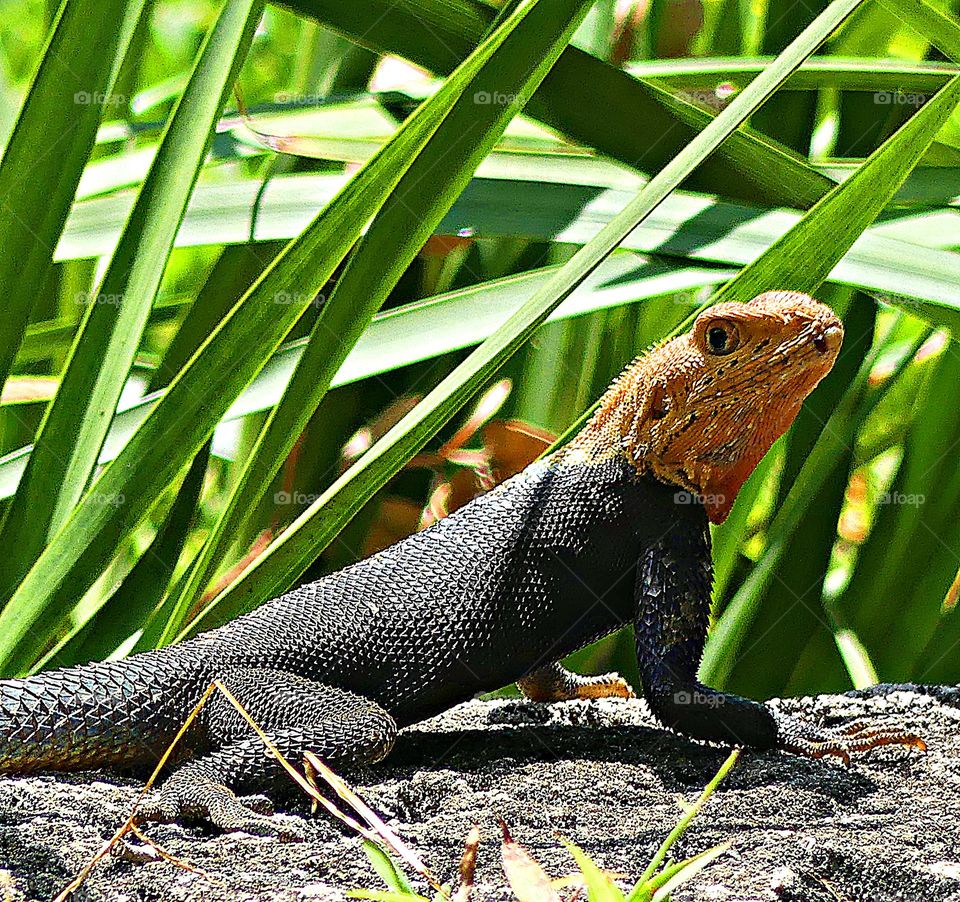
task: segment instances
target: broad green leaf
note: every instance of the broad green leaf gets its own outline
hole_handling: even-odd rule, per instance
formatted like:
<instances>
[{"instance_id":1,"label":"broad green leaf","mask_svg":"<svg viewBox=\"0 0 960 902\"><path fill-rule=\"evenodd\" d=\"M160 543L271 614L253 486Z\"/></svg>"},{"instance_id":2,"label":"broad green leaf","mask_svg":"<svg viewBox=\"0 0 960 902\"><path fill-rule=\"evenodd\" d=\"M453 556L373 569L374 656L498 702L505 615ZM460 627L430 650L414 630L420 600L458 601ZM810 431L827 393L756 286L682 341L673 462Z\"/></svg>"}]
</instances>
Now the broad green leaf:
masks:
<instances>
[{"instance_id":1,"label":"broad green leaf","mask_svg":"<svg viewBox=\"0 0 960 902\"><path fill-rule=\"evenodd\" d=\"M662 98L624 72L574 47L569 47L529 102L527 112L581 144L648 173L661 169L695 137L711 116L690 105L689 120L677 115L677 102L665 105ZM284 5L301 15L313 17L361 44L384 53L399 55L440 74L448 71L479 41L495 14L494 8L468 0L421 0L413 7L388 0L373 0L347 4L339 0L284 0ZM688 187L753 202L807 208L831 187L827 179L759 134L743 129L723 145L714 159L705 161L691 177ZM596 97L604 97L604 115L596 115ZM658 140L647 140L652 133Z\"/></svg>"},{"instance_id":2,"label":"broad green leaf","mask_svg":"<svg viewBox=\"0 0 960 902\"><path fill-rule=\"evenodd\" d=\"M144 4L144 0L66 0L58 13L50 38L0 163L0 238L4 247L0 260L0 297L4 297L4 315L0 320L0 389L6 380L33 306L41 292L62 229L84 167L94 143L103 107L111 101L110 91L124 53ZM56 164L38 168L38 153L56 153Z\"/></svg>"},{"instance_id":3,"label":"broad green leaf","mask_svg":"<svg viewBox=\"0 0 960 902\"><path fill-rule=\"evenodd\" d=\"M830 272L830 280L865 290L921 300L928 320L947 327L960 327L960 255L937 248L960 245L960 218L931 213L883 222L862 235ZM601 189L588 185L543 184L480 179L473 181L440 224L439 231L451 235L463 230L479 237L512 236L581 244L591 239L624 208L633 194L620 189ZM801 213L785 210L760 210L727 203L714 198L676 192L622 242L623 248L725 264L743 265L752 262L801 219ZM180 236L182 245L246 242L253 213L260 212L256 231L259 238L289 238L306 225L324 199L333 196L346 180L339 176L296 176L273 180L258 202L259 182L199 187ZM110 252L113 222L122 221L125 209L121 199L110 197L79 204L62 243L66 257Z\"/></svg>"},{"instance_id":4,"label":"broad green leaf","mask_svg":"<svg viewBox=\"0 0 960 902\"><path fill-rule=\"evenodd\" d=\"M465 404L546 319L687 176L729 136L858 5L857 0L839 0L814 21L787 50L688 145L640 193L489 338L435 388L305 511L291 527L206 609L207 615L192 622L190 633L214 620L227 619L287 590L364 503Z\"/></svg>"},{"instance_id":5,"label":"broad green leaf","mask_svg":"<svg viewBox=\"0 0 960 902\"><path fill-rule=\"evenodd\" d=\"M586 0L551 0L529 8L525 19L518 19L505 41L495 69L481 71L450 110L440 131L451 139L430 144L406 172L356 248L322 308L285 393L268 418L238 482L196 560L172 612L162 644L176 637L188 612L197 604L239 529L263 495L319 405L336 374L365 329L485 157L525 98L537 87L563 50L587 9ZM478 98L496 98L498 93L514 102L479 102ZM423 189L429 179L430 191Z\"/></svg>"},{"instance_id":6,"label":"broad green leaf","mask_svg":"<svg viewBox=\"0 0 960 902\"><path fill-rule=\"evenodd\" d=\"M77 594L86 590L99 575L99 564L92 550L116 546L139 522L204 443L235 398L254 377L353 246L369 219L380 209L404 173L436 133L455 101L468 89L475 76L502 47L511 29L505 28L492 35L420 110L408 119L392 141L352 179L295 241L291 242L238 303L172 383L150 415L82 499L0 613L0 660L6 670L24 670L37 653L22 641L29 633L34 644L53 630L57 617L52 605L61 587L69 582ZM526 5L517 15L521 20L530 10Z\"/></svg>"},{"instance_id":7,"label":"broad green leaf","mask_svg":"<svg viewBox=\"0 0 960 902\"><path fill-rule=\"evenodd\" d=\"M49 407L0 534L0 539L10 550L0 595L10 595L53 534L61 527L88 486L144 330L187 203L213 135L213 126L230 91L262 13L260 0L227 0L199 55L193 75L173 113L156 158L142 188L100 286L76 300L87 311L74 344L56 397Z\"/></svg>"}]
</instances>

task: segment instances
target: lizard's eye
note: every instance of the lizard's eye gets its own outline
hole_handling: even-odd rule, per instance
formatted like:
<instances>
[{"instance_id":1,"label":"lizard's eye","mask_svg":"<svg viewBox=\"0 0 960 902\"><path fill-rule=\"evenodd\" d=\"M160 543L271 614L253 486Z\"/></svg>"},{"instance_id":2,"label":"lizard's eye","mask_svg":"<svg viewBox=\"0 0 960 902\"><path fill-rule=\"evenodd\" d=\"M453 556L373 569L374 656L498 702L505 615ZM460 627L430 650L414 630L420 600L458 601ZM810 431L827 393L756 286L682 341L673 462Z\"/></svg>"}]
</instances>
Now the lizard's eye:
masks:
<instances>
[{"instance_id":1,"label":"lizard's eye","mask_svg":"<svg viewBox=\"0 0 960 902\"><path fill-rule=\"evenodd\" d=\"M710 354L720 356L728 354L735 350L740 345L740 339L736 327L727 320L715 320L706 327L704 334L706 349Z\"/></svg>"}]
</instances>

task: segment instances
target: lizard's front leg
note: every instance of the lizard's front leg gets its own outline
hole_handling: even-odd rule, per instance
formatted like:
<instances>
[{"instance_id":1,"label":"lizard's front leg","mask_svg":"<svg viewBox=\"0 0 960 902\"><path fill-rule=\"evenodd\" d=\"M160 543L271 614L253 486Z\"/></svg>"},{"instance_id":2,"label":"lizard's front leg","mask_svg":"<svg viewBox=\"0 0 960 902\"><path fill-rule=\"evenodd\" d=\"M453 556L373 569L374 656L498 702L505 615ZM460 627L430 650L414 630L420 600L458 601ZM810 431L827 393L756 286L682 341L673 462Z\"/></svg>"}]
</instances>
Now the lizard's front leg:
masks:
<instances>
[{"instance_id":1,"label":"lizard's front leg","mask_svg":"<svg viewBox=\"0 0 960 902\"><path fill-rule=\"evenodd\" d=\"M698 518L696 508L690 508L638 562L636 582L637 615L635 625L639 669L645 697L659 720L669 727L696 739L763 749L778 749L814 758L831 755L849 761L852 754L892 743L925 749L924 741L895 723L872 723L860 721L834 728L826 728L774 712L769 706L727 693L719 692L701 684L696 677L707 633L712 575L708 527L705 518Z\"/></svg>"},{"instance_id":2,"label":"lizard's front leg","mask_svg":"<svg viewBox=\"0 0 960 902\"><path fill-rule=\"evenodd\" d=\"M305 751L312 751L334 767L378 761L391 750L398 729L390 714L374 702L356 694L279 671L236 668L223 673L222 680L288 761L299 764ZM233 705L219 693L211 697L205 716L206 729L213 751L180 767L165 780L158 791L145 798L138 819L171 821L184 816L201 817L223 830L241 830L249 833L286 836L290 832L264 814L266 800L261 796L240 799L235 793L253 793L268 789L289 778L276 759Z\"/></svg>"}]
</instances>

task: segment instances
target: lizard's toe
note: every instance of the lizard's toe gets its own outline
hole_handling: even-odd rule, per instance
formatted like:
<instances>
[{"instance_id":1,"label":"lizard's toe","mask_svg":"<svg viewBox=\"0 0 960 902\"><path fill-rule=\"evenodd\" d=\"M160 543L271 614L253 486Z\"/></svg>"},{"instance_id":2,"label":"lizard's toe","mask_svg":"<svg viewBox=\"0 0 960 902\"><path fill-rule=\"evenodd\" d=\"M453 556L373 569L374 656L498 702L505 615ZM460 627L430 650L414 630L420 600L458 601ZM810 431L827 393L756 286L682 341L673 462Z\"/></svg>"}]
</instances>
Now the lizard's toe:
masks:
<instances>
[{"instance_id":1,"label":"lizard's toe","mask_svg":"<svg viewBox=\"0 0 960 902\"><path fill-rule=\"evenodd\" d=\"M785 751L811 758L837 757L848 764L853 756L882 746L895 745L926 751L927 746L923 739L894 722L885 722L856 721L833 728L816 726L793 718L779 717L777 721L779 742L778 746Z\"/></svg>"},{"instance_id":2,"label":"lizard's toe","mask_svg":"<svg viewBox=\"0 0 960 902\"><path fill-rule=\"evenodd\" d=\"M636 694L628 682L616 672L587 677L582 677L580 682L575 691L575 697L583 699L606 698L635 698Z\"/></svg>"},{"instance_id":3,"label":"lizard's toe","mask_svg":"<svg viewBox=\"0 0 960 902\"><path fill-rule=\"evenodd\" d=\"M270 836L289 841L303 839L303 833L291 823L268 816L273 813L272 803L263 795L253 795L239 798L226 786L201 775L180 772L172 776L159 790L146 796L136 812L135 819L138 824L151 821L166 823L184 818L205 820L224 832L240 831L259 836Z\"/></svg>"},{"instance_id":4,"label":"lizard's toe","mask_svg":"<svg viewBox=\"0 0 960 902\"><path fill-rule=\"evenodd\" d=\"M149 822L168 823L175 821L180 814L180 806L176 798L161 791L156 790L147 794L139 804L134 818L136 823L145 823Z\"/></svg>"},{"instance_id":5,"label":"lizard's toe","mask_svg":"<svg viewBox=\"0 0 960 902\"><path fill-rule=\"evenodd\" d=\"M289 822L279 820L253 810L225 787L218 787L224 791L208 799L206 815L210 822L215 826L226 832L240 831L257 836L275 837L284 841L301 841L304 837L303 832Z\"/></svg>"},{"instance_id":6,"label":"lizard's toe","mask_svg":"<svg viewBox=\"0 0 960 902\"><path fill-rule=\"evenodd\" d=\"M239 801L249 810L260 815L271 816L275 814L275 809L272 800L263 794L252 794L239 797Z\"/></svg>"}]
</instances>

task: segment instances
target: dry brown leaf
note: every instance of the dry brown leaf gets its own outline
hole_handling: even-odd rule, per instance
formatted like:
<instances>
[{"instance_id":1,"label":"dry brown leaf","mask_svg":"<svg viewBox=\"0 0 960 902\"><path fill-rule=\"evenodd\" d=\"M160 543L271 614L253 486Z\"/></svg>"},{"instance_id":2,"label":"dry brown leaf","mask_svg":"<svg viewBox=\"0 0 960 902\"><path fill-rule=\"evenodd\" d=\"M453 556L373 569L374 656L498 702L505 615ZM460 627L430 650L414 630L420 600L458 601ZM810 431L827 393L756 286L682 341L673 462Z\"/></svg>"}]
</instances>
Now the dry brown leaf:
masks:
<instances>
[{"instance_id":1,"label":"dry brown leaf","mask_svg":"<svg viewBox=\"0 0 960 902\"><path fill-rule=\"evenodd\" d=\"M501 818L499 821L503 835L502 850L502 867L513 892L520 902L561 902L560 897L554 888L549 877L539 864L513 839L505 822Z\"/></svg>"},{"instance_id":2,"label":"dry brown leaf","mask_svg":"<svg viewBox=\"0 0 960 902\"><path fill-rule=\"evenodd\" d=\"M435 890L445 895L439 881L417 854L394 832L382 820L352 789L349 785L312 752L306 752L304 757L309 766L345 801L361 816L378 839L431 884Z\"/></svg>"},{"instance_id":3,"label":"dry brown leaf","mask_svg":"<svg viewBox=\"0 0 960 902\"><path fill-rule=\"evenodd\" d=\"M460 885L451 902L470 902L474 885L476 863L477 859L480 840L480 832L477 825L473 825L467 835L464 846L464 850L459 867L460 879Z\"/></svg>"},{"instance_id":4,"label":"dry brown leaf","mask_svg":"<svg viewBox=\"0 0 960 902\"><path fill-rule=\"evenodd\" d=\"M361 553L364 558L386 548L417 531L421 522L422 510L420 506L406 499L395 497L389 497L384 499L372 524L365 538Z\"/></svg>"}]
</instances>

